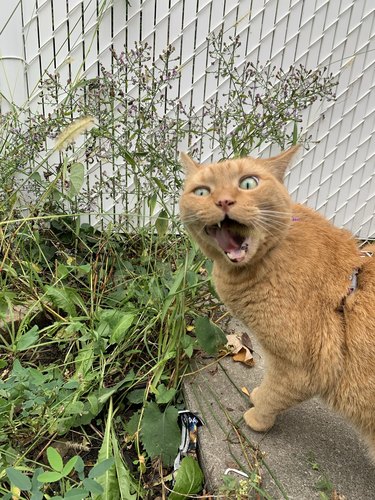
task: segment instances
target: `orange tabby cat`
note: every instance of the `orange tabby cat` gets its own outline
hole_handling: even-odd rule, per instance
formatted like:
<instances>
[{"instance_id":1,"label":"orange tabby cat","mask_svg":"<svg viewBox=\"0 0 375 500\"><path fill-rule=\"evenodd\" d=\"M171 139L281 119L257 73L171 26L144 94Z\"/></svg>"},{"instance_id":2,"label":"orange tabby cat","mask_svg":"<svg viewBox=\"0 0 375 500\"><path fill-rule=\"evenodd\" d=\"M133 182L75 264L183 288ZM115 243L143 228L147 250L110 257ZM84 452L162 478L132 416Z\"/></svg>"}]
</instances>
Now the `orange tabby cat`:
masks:
<instances>
[{"instance_id":1,"label":"orange tabby cat","mask_svg":"<svg viewBox=\"0 0 375 500\"><path fill-rule=\"evenodd\" d=\"M264 349L266 365L264 380L251 394L252 407L244 415L246 423L255 431L265 431L272 427L279 412L318 394L332 407L348 418L361 432L368 442L373 458L375 454L375 256L375 245L368 246L361 252L351 234L335 227L313 210L293 203L283 184L284 172L298 147L294 147L270 159L244 158L224 161L216 164L199 165L184 153L180 157L186 169L185 189L180 201L180 211L183 222L204 253L214 261L213 277L218 294L233 314L244 322L258 338Z\"/></svg>"}]
</instances>

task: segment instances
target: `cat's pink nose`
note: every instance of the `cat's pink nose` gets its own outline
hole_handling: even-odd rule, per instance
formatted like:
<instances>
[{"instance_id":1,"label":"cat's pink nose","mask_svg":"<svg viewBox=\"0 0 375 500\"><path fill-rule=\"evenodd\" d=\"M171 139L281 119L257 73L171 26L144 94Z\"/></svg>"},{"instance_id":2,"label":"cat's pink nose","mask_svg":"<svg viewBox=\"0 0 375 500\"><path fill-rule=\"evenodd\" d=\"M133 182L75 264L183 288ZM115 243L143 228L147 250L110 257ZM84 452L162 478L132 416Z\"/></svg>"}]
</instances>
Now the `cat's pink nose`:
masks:
<instances>
[{"instance_id":1,"label":"cat's pink nose","mask_svg":"<svg viewBox=\"0 0 375 500\"><path fill-rule=\"evenodd\" d=\"M222 200L218 200L216 203L217 206L222 208L225 211L227 211L230 206L235 204L235 201L230 199L220 199Z\"/></svg>"}]
</instances>

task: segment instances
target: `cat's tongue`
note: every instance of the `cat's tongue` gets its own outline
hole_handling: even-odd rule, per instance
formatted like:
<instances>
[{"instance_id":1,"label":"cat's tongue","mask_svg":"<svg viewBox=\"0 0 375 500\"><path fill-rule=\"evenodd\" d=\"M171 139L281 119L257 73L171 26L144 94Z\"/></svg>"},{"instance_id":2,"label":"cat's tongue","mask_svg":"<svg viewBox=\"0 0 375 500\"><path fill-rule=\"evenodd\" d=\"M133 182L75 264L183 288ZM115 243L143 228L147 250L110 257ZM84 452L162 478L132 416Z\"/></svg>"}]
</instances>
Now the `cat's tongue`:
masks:
<instances>
[{"instance_id":1,"label":"cat's tongue","mask_svg":"<svg viewBox=\"0 0 375 500\"><path fill-rule=\"evenodd\" d=\"M242 247L244 240L241 236L234 234L229 230L225 228L208 228L208 233L215 238L217 242L222 249L232 261L239 262L243 260L246 253L246 249Z\"/></svg>"},{"instance_id":2,"label":"cat's tongue","mask_svg":"<svg viewBox=\"0 0 375 500\"><path fill-rule=\"evenodd\" d=\"M226 252L226 253L229 259L234 262L242 262L245 257L246 253L246 249L243 249L242 247L228 252Z\"/></svg>"},{"instance_id":3,"label":"cat's tongue","mask_svg":"<svg viewBox=\"0 0 375 500\"><path fill-rule=\"evenodd\" d=\"M241 243L238 236L234 235L228 230L224 228L218 229L216 231L215 237L219 245L226 253L237 250L241 247Z\"/></svg>"}]
</instances>

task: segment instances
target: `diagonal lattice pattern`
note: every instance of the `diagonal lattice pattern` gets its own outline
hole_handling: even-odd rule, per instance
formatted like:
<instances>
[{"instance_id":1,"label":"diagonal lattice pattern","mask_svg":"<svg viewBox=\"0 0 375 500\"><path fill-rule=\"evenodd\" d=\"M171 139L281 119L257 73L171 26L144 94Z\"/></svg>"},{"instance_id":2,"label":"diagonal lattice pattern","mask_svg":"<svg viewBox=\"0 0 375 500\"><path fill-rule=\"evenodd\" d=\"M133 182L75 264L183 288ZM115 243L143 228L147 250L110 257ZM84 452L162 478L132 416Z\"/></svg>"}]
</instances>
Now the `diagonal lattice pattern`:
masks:
<instances>
[{"instance_id":1,"label":"diagonal lattice pattern","mask_svg":"<svg viewBox=\"0 0 375 500\"><path fill-rule=\"evenodd\" d=\"M346 227L362 238L375 238L375 173L374 164L375 90L375 5L373 0L313 0L308 2L301 0L164 0L9 0L3 3L0 15L0 89L2 93L1 107L4 112L12 101L20 105L28 100L38 106L37 83L45 73L58 71L62 78L73 80L83 75L89 78L98 74L98 62L111 63L110 46L120 51L124 45L130 47L137 41L146 41L152 46L155 59L169 43L174 46L182 69L178 89L173 89L185 103L193 103L198 109L218 92L218 83L209 71L207 36L222 29L226 36L240 35L242 42L238 65L248 61L259 61L286 68L293 64L301 64L312 69L325 67L339 78L336 101L323 105L315 104L305 115L305 129L314 139L311 148L303 153L288 175L287 182L294 199L318 209L340 226ZM115 194L112 199L103 201L103 208L108 210L117 203ZM90 166L91 175L102 170L103 165ZM202 160L216 154L202 149ZM119 165L105 167L114 174ZM224 90L226 82L222 81L219 86ZM268 154L271 148L261 153Z\"/></svg>"}]
</instances>

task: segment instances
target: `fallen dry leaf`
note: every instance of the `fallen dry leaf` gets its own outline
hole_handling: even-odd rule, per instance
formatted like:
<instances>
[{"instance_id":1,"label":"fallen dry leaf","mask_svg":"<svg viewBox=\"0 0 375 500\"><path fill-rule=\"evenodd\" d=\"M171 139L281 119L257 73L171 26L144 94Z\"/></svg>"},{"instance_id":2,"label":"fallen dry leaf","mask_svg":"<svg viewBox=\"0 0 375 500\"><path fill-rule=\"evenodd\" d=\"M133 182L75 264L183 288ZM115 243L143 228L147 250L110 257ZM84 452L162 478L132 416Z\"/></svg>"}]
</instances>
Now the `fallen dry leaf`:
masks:
<instances>
[{"instance_id":1,"label":"fallen dry leaf","mask_svg":"<svg viewBox=\"0 0 375 500\"><path fill-rule=\"evenodd\" d=\"M248 366L254 366L254 359L252 355L253 351L252 345L249 336L245 333L240 334L231 334L227 336L227 342L226 346L232 354L233 360L244 363Z\"/></svg>"},{"instance_id":2,"label":"fallen dry leaf","mask_svg":"<svg viewBox=\"0 0 375 500\"><path fill-rule=\"evenodd\" d=\"M345 496L344 496L340 494L335 490L332 492L331 499L332 500L346 500Z\"/></svg>"},{"instance_id":3,"label":"fallen dry leaf","mask_svg":"<svg viewBox=\"0 0 375 500\"><path fill-rule=\"evenodd\" d=\"M246 396L250 397L250 393L246 387L242 387L241 390Z\"/></svg>"}]
</instances>

